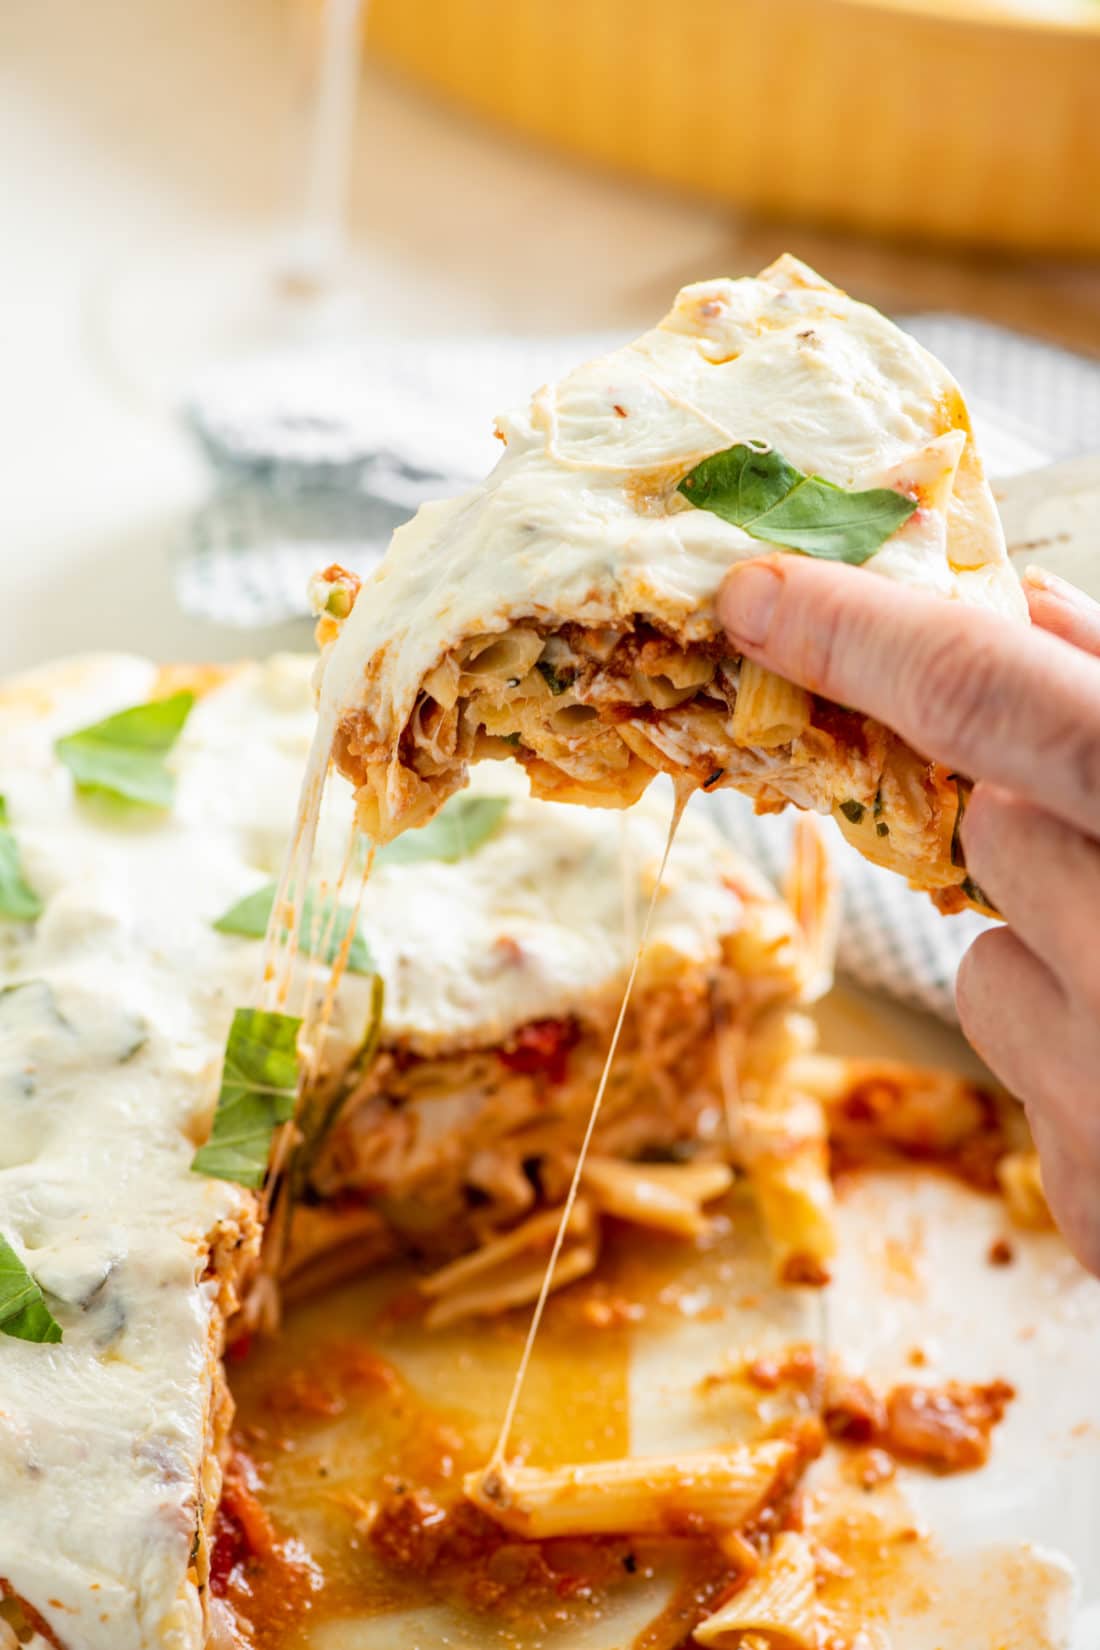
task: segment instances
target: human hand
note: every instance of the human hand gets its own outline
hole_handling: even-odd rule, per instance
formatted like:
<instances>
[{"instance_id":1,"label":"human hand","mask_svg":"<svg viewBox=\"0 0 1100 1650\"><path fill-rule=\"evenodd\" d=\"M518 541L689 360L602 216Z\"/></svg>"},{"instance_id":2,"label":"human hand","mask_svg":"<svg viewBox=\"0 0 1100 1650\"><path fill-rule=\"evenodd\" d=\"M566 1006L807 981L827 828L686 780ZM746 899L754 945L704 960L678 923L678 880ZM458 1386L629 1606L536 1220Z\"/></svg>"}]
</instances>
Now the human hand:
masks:
<instances>
[{"instance_id":1,"label":"human hand","mask_svg":"<svg viewBox=\"0 0 1100 1650\"><path fill-rule=\"evenodd\" d=\"M1025 582L1033 626L1027 629L991 614L840 565L793 555L777 555L739 564L728 575L719 598L719 614L736 649L818 694L878 718L918 750L976 781L961 829L968 869L1005 918L1005 926L981 935L964 958L955 992L963 1031L994 1072L1025 1104L1040 1156L1048 1201L1069 1243L1086 1266L1100 1274L1100 607L1064 581L1033 571Z\"/></svg>"}]
</instances>

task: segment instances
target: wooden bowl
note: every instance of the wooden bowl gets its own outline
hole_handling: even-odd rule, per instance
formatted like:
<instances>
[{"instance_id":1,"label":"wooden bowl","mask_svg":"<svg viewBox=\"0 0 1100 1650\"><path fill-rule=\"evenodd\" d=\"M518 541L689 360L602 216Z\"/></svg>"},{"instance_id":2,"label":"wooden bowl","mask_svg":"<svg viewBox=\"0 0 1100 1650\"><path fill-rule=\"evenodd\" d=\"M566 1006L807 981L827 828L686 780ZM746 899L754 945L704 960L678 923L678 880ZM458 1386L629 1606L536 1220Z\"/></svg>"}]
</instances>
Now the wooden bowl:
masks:
<instances>
[{"instance_id":1,"label":"wooden bowl","mask_svg":"<svg viewBox=\"0 0 1100 1650\"><path fill-rule=\"evenodd\" d=\"M1038 1L1028 10L972 0L650 0L372 0L368 33L372 50L444 97L541 143L631 175L763 213L880 234L1085 255L1100 252L1100 0Z\"/></svg>"}]
</instances>

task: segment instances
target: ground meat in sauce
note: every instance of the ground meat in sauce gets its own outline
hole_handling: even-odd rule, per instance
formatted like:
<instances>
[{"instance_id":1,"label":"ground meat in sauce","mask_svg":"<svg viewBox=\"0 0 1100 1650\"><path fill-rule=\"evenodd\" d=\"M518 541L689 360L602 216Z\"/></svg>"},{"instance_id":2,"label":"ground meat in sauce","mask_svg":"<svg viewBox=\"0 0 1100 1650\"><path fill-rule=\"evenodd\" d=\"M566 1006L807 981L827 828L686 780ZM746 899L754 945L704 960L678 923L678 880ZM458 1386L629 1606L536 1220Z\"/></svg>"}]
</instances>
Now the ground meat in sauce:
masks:
<instances>
[{"instance_id":1,"label":"ground meat in sauce","mask_svg":"<svg viewBox=\"0 0 1100 1650\"><path fill-rule=\"evenodd\" d=\"M282 1629L300 1618L308 1608L318 1579L308 1563L291 1555L259 1498L260 1478L254 1463L244 1450L234 1446L226 1467L221 1500L215 1517L210 1558L210 1592L230 1605L257 1647L265 1645L269 1628L277 1640Z\"/></svg>"},{"instance_id":2,"label":"ground meat in sauce","mask_svg":"<svg viewBox=\"0 0 1100 1650\"><path fill-rule=\"evenodd\" d=\"M412 1571L432 1594L459 1597L468 1607L505 1616L535 1615L544 1620L566 1619L559 1611L563 1604L590 1601L613 1585L645 1570L629 1539L560 1539L542 1542L519 1541L466 1501L445 1509L425 1490L394 1484L380 1504L370 1529L369 1542L385 1564L399 1571Z\"/></svg>"},{"instance_id":3,"label":"ground meat in sauce","mask_svg":"<svg viewBox=\"0 0 1100 1650\"><path fill-rule=\"evenodd\" d=\"M1012 1147L996 1094L978 1084L967 1084L964 1094L973 1112L973 1120L961 1137L947 1142L936 1140L931 1122L925 1135L909 1122L903 1134L897 1126L897 1115L905 1110L903 1089L885 1073L853 1086L833 1115L830 1152L833 1176L869 1167L887 1167L892 1163L917 1162L946 1170L977 1190L992 1193L998 1191L997 1164Z\"/></svg>"},{"instance_id":4,"label":"ground meat in sauce","mask_svg":"<svg viewBox=\"0 0 1100 1650\"><path fill-rule=\"evenodd\" d=\"M948 1381L942 1388L902 1385L894 1388L886 1398L887 1420L886 1431L880 1443L895 1456L948 1472L973 1469L984 1464L990 1452L992 1429L1000 1422L1015 1392L1009 1383L998 1380L981 1386Z\"/></svg>"},{"instance_id":5,"label":"ground meat in sauce","mask_svg":"<svg viewBox=\"0 0 1100 1650\"><path fill-rule=\"evenodd\" d=\"M865 755L868 747L867 730L868 719L860 713L848 709L814 695L812 713L812 724L814 728L826 734L844 749Z\"/></svg>"},{"instance_id":6,"label":"ground meat in sauce","mask_svg":"<svg viewBox=\"0 0 1100 1650\"><path fill-rule=\"evenodd\" d=\"M837 1442L876 1449L902 1461L943 1472L971 1470L984 1464L990 1452L993 1429L1002 1419L1015 1393L1010 1384L1000 1379L982 1385L951 1381L939 1386L903 1382L880 1394L866 1379L833 1368L824 1380L823 1420L830 1436ZM747 1364L743 1373L751 1385L768 1392L787 1385L808 1394L818 1389L823 1377L820 1356L813 1347L798 1345L788 1348L782 1357L761 1357Z\"/></svg>"},{"instance_id":7,"label":"ground meat in sauce","mask_svg":"<svg viewBox=\"0 0 1100 1650\"><path fill-rule=\"evenodd\" d=\"M550 1085L560 1084L567 1077L569 1052L581 1038L580 1027L574 1019L550 1019L530 1021L518 1029L498 1052L498 1057L507 1069L526 1075L542 1074Z\"/></svg>"}]
</instances>

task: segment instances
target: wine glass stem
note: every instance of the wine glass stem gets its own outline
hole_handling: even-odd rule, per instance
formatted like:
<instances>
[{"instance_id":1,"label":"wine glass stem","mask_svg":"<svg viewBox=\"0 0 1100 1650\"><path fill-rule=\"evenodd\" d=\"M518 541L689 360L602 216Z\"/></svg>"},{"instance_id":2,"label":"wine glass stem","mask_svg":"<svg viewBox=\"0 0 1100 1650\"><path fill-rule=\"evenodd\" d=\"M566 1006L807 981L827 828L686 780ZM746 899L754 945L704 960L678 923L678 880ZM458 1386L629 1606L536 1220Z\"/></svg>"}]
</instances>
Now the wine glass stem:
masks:
<instances>
[{"instance_id":1,"label":"wine glass stem","mask_svg":"<svg viewBox=\"0 0 1100 1650\"><path fill-rule=\"evenodd\" d=\"M346 256L349 237L348 214L359 79L362 30L367 0L325 0L319 28L311 92L305 163L305 178L298 225L292 238L286 265L287 278L293 283L316 291L335 279Z\"/></svg>"}]
</instances>

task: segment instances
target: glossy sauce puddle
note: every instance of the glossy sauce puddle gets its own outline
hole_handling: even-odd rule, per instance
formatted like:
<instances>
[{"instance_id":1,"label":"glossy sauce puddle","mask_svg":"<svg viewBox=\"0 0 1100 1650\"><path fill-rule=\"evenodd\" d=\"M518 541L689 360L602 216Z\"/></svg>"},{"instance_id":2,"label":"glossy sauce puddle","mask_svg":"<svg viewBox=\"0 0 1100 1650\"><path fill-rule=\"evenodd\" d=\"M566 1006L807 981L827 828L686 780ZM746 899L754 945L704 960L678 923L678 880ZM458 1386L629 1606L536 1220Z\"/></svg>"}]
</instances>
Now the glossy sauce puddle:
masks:
<instances>
[{"instance_id":1,"label":"glossy sauce puddle","mask_svg":"<svg viewBox=\"0 0 1100 1650\"><path fill-rule=\"evenodd\" d=\"M365 1535L371 1505L394 1479L426 1489L444 1506L457 1500L463 1472L483 1465L496 1436L526 1331L529 1312L429 1332L408 1312L417 1273L403 1265L369 1276L288 1311L277 1339L255 1341L247 1356L228 1365L238 1410L234 1436L256 1464L263 1480L262 1500L283 1537L299 1541L325 1580L303 1620L263 1638L264 1650L300 1650L306 1646L416 1646L402 1620L425 1606L424 1584L384 1568ZM609 1221L599 1272L549 1301L516 1416L512 1447L533 1465L622 1457L632 1449L653 1453L665 1434L675 1449L692 1427L709 1441L758 1432L764 1419L755 1404L739 1405L732 1386L716 1402L700 1397L699 1383L710 1371L735 1368L747 1353L805 1336L808 1321L796 1296L769 1288L767 1250L746 1194L735 1192L719 1210L711 1238L695 1245ZM461 1636L422 1642L504 1646L586 1642L579 1633L544 1635L532 1624L516 1639L506 1620L447 1609L448 1630ZM660 1588L638 1576L623 1586L643 1608L634 1626L598 1643L629 1644L662 1609L675 1584L668 1567ZM622 1316L625 1307L636 1320L594 1328L592 1304ZM608 1608L617 1619L631 1599L624 1596ZM583 1605L577 1607L577 1629L587 1618Z\"/></svg>"}]
</instances>

